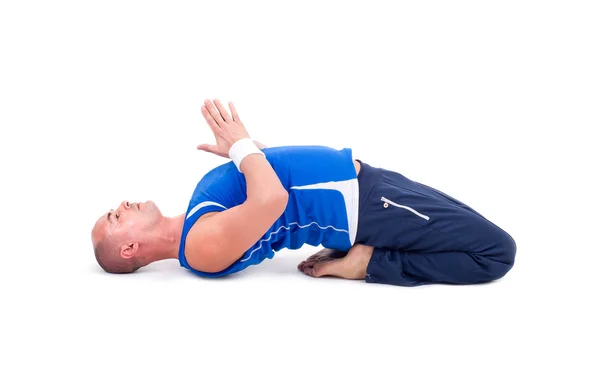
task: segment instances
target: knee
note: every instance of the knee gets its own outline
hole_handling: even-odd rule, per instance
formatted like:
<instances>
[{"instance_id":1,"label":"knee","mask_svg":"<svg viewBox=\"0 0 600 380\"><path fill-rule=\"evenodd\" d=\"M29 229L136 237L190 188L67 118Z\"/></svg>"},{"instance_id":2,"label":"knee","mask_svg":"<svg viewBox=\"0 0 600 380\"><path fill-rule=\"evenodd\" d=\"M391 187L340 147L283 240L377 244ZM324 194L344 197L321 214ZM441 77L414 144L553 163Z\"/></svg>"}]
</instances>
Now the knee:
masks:
<instances>
[{"instance_id":1,"label":"knee","mask_svg":"<svg viewBox=\"0 0 600 380\"><path fill-rule=\"evenodd\" d=\"M501 247L500 249L502 253L501 256L504 262L508 264L512 267L514 264L517 250L517 246L515 241L512 236L505 232L505 236L501 243L500 242Z\"/></svg>"},{"instance_id":2,"label":"knee","mask_svg":"<svg viewBox=\"0 0 600 380\"><path fill-rule=\"evenodd\" d=\"M493 262L489 267L491 280L496 280L505 276L514 266L517 249L516 241L507 233L503 232L497 242L495 253L492 258Z\"/></svg>"}]
</instances>

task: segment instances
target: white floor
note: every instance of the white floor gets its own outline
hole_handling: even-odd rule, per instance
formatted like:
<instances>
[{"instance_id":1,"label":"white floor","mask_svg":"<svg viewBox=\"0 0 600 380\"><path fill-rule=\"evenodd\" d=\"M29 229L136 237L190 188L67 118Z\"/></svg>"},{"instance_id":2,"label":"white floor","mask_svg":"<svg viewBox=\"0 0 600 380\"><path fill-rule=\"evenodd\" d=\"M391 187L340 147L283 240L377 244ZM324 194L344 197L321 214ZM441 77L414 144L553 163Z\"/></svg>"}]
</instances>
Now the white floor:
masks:
<instances>
[{"instance_id":1,"label":"white floor","mask_svg":"<svg viewBox=\"0 0 600 380\"><path fill-rule=\"evenodd\" d=\"M122 1L91 4L58 2L0 4L0 69L1 248L0 379L67 378L101 379L196 378L326 379L487 379L538 378L599 379L598 364L598 235L598 145L600 68L598 11L592 2L507 1L493 5L471 1L424 3L372 2L303 2L293 8L285 2L219 2L189 5ZM429 286L409 288L305 277L295 266L317 248L279 252L274 259L229 278L205 281L182 269L176 261L156 263L130 276L104 274L95 262L89 234L97 217L123 200L155 200L165 215L184 213L190 196L200 176L224 160L194 150L197 144L214 141L199 112L200 101L209 96L234 101L252 137L269 145L316 144L354 148L355 156L375 166L383 166L440 189L466 202L510 233L518 243L516 267L501 281L481 286Z\"/></svg>"}]
</instances>

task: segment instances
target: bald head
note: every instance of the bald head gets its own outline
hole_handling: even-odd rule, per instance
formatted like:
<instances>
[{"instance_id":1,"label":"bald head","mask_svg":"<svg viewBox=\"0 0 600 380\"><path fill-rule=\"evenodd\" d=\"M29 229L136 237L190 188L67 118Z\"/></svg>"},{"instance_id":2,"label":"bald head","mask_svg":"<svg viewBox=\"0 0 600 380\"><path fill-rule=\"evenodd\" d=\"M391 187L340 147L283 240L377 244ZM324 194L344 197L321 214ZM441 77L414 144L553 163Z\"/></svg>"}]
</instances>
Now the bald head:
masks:
<instances>
[{"instance_id":1,"label":"bald head","mask_svg":"<svg viewBox=\"0 0 600 380\"><path fill-rule=\"evenodd\" d=\"M94 248L95 257L98 263L103 270L109 273L119 274L130 273L134 272L142 266L135 257L127 258L122 258L120 246L111 236L106 236L95 245Z\"/></svg>"},{"instance_id":2,"label":"bald head","mask_svg":"<svg viewBox=\"0 0 600 380\"><path fill-rule=\"evenodd\" d=\"M111 209L97 220L92 230L92 240L96 261L107 273L131 273L152 261L152 257L149 257L156 245L155 236L160 235L160 223L163 218L157 206L151 201L140 203L131 203L124 200L117 209ZM140 245L144 245L145 249L139 250Z\"/></svg>"}]
</instances>

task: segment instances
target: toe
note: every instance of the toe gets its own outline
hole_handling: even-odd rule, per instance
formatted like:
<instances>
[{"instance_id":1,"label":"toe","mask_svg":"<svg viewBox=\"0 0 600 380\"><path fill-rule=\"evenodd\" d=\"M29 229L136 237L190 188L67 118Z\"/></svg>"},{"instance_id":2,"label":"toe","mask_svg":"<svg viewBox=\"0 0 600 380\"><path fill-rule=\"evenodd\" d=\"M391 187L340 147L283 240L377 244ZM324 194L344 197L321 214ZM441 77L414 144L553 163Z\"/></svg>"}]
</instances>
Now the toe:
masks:
<instances>
[{"instance_id":1,"label":"toe","mask_svg":"<svg viewBox=\"0 0 600 380\"><path fill-rule=\"evenodd\" d=\"M325 261L319 262L314 265L312 269L312 275L315 277L320 277L333 275L334 277L336 274L336 267L338 267L340 263L339 260L331 260L329 261Z\"/></svg>"},{"instance_id":2,"label":"toe","mask_svg":"<svg viewBox=\"0 0 600 380\"><path fill-rule=\"evenodd\" d=\"M305 275L312 276L313 268L312 266L307 266L305 265L302 270L302 271Z\"/></svg>"}]
</instances>

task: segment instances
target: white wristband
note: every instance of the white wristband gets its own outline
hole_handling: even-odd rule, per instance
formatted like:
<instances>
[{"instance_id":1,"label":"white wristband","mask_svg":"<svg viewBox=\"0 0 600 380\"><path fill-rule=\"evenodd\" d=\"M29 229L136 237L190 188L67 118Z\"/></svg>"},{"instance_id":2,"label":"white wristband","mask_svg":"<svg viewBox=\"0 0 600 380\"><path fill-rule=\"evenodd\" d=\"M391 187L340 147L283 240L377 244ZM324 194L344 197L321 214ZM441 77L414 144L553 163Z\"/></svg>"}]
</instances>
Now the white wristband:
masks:
<instances>
[{"instance_id":1,"label":"white wristband","mask_svg":"<svg viewBox=\"0 0 600 380\"><path fill-rule=\"evenodd\" d=\"M251 154L262 154L264 157L264 154L255 144L251 139L247 138L242 138L244 139L237 140L231 147L229 151L229 156L232 160L236 166L241 173L241 168L240 168L242 160L247 156Z\"/></svg>"}]
</instances>

